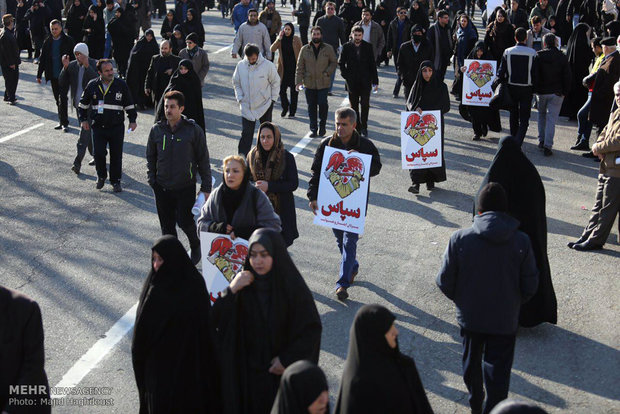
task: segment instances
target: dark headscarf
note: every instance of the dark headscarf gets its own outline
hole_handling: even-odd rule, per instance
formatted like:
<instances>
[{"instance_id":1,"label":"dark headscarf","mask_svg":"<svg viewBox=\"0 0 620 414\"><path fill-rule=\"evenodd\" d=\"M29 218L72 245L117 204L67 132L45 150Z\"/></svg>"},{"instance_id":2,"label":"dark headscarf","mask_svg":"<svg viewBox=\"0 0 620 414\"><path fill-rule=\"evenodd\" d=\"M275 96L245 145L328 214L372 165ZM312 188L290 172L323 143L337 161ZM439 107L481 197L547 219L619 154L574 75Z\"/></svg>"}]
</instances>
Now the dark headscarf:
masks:
<instances>
[{"instance_id":1,"label":"dark headscarf","mask_svg":"<svg viewBox=\"0 0 620 414\"><path fill-rule=\"evenodd\" d=\"M197 37L195 41L198 47L203 47L205 38L205 34L204 27L201 20L200 14L194 9L190 8L187 12L193 16L191 21L186 18L182 24L183 29L184 33L195 33Z\"/></svg>"},{"instance_id":2,"label":"dark headscarf","mask_svg":"<svg viewBox=\"0 0 620 414\"><path fill-rule=\"evenodd\" d=\"M321 369L315 364L309 361L303 360L294 363L287 367L281 379L279 389L272 409L270 414L304 414L308 413L308 408L319 396L323 392L328 390L328 386L325 375Z\"/></svg>"},{"instance_id":3,"label":"dark headscarf","mask_svg":"<svg viewBox=\"0 0 620 414\"><path fill-rule=\"evenodd\" d=\"M166 88L158 105L156 122L165 119L164 104L164 95L170 91L179 91L183 93L185 98L185 102L183 114L187 119L193 119L205 132L205 123L202 99L201 85L198 76L194 70L191 60L187 59L182 59L177 68L171 77L168 85ZM187 74L182 74L179 69L182 66L188 69Z\"/></svg>"},{"instance_id":4,"label":"dark headscarf","mask_svg":"<svg viewBox=\"0 0 620 414\"><path fill-rule=\"evenodd\" d=\"M573 69L576 65L585 66L586 70L589 66L593 57L593 53L590 44L590 40L587 35L587 31L591 28L585 23L579 23L575 28L568 41L567 46L567 58ZM584 78L582 75L580 79Z\"/></svg>"},{"instance_id":5,"label":"dark headscarf","mask_svg":"<svg viewBox=\"0 0 620 414\"><path fill-rule=\"evenodd\" d=\"M519 229L529 236L535 256L539 275L539 283L538 290L532 299L525 303L521 307L519 322L521 326L531 327L544 322L557 323L557 304L550 273L550 268L547 253L547 231L545 189L537 169L521 150L520 145L509 135L500 140L498 150L481 185L481 190L488 182L496 182L502 185L506 191L508 198L508 213L521 222Z\"/></svg>"},{"instance_id":6,"label":"dark headscarf","mask_svg":"<svg viewBox=\"0 0 620 414\"><path fill-rule=\"evenodd\" d=\"M413 360L399 352L398 346L392 349L388 344L385 335L395 320L395 316L385 307L378 305L364 305L357 313L350 330L349 345L335 410L335 414L371 413L433 413L430 406Z\"/></svg>"},{"instance_id":7,"label":"dark headscarf","mask_svg":"<svg viewBox=\"0 0 620 414\"><path fill-rule=\"evenodd\" d=\"M445 84L437 77L435 69L433 66L432 62L427 60L422 62L419 68L414 84L407 101L407 106L408 110L412 111L419 107L425 110L442 110L444 113L443 109L445 106L445 95L444 90L447 90ZM428 82L424 80L422 73L423 69L429 67L434 70L431 78Z\"/></svg>"},{"instance_id":8,"label":"dark headscarf","mask_svg":"<svg viewBox=\"0 0 620 414\"><path fill-rule=\"evenodd\" d=\"M152 99L144 94L144 88L146 76L151 60L153 56L159 54L159 46L156 40L153 29L148 29L133 47L130 53L127 69L127 84L136 105L152 106ZM148 41L146 37L149 33L152 37L152 41Z\"/></svg>"},{"instance_id":9,"label":"dark headscarf","mask_svg":"<svg viewBox=\"0 0 620 414\"><path fill-rule=\"evenodd\" d=\"M620 34L620 21L616 20L615 20L608 22L605 26L606 31L607 31L609 36L612 37L617 38Z\"/></svg>"},{"instance_id":10,"label":"dark headscarf","mask_svg":"<svg viewBox=\"0 0 620 414\"><path fill-rule=\"evenodd\" d=\"M467 57L469 59L490 60L494 59L493 58L486 46L486 45L483 40L479 40L475 45ZM482 50L483 52L482 56L479 59L476 54L478 50Z\"/></svg>"},{"instance_id":11,"label":"dark headscarf","mask_svg":"<svg viewBox=\"0 0 620 414\"><path fill-rule=\"evenodd\" d=\"M512 27L508 19L507 14L505 10L497 7L495 14L501 14L504 16L504 20L501 24L496 19L488 25L491 29L491 34L496 38L503 35Z\"/></svg>"},{"instance_id":12,"label":"dark headscarf","mask_svg":"<svg viewBox=\"0 0 620 414\"><path fill-rule=\"evenodd\" d=\"M239 188L235 190L229 187L226 182L225 177L222 177L222 201L224 209L229 225L232 220L234 214L242 202L250 176L247 166L244 171L244 175L243 180Z\"/></svg>"}]
</instances>

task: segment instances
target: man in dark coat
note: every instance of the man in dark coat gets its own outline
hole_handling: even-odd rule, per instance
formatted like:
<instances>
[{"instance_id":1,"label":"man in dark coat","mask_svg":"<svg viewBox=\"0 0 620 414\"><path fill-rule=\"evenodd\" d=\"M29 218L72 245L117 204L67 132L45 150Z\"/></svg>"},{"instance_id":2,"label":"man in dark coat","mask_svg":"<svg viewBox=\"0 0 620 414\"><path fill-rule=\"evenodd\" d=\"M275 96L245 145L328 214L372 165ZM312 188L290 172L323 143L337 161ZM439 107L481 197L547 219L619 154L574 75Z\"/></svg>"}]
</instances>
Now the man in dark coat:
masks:
<instances>
[{"instance_id":1,"label":"man in dark coat","mask_svg":"<svg viewBox=\"0 0 620 414\"><path fill-rule=\"evenodd\" d=\"M538 272L531 243L527 235L519 230L519 222L506 213L508 208L508 198L502 186L496 182L485 185L479 194L473 226L453 233L444 254L443 264L436 281L442 292L456 304L457 316L463 340L463 377L469 393L469 402L472 412L488 414L496 404L507 398L517 329L521 304L528 301L536 291L538 284ZM482 411L485 392L483 381L486 387L487 400ZM486 260L479 260L483 254Z\"/></svg>"},{"instance_id":2,"label":"man in dark coat","mask_svg":"<svg viewBox=\"0 0 620 414\"><path fill-rule=\"evenodd\" d=\"M387 35L386 50L388 59L393 57L394 63L398 73L398 65L397 65L400 47L405 42L410 41L412 23L407 16L407 10L403 7L399 7L397 10L397 17L390 22ZM394 87L393 94L394 98L398 97L403 79L397 75L397 79Z\"/></svg>"},{"instance_id":3,"label":"man in dark coat","mask_svg":"<svg viewBox=\"0 0 620 414\"><path fill-rule=\"evenodd\" d=\"M0 413L15 413L46 414L51 412L51 406L44 401L50 399L47 376L44 367L45 358L44 353L44 335L40 308L35 301L16 291L0 286ZM34 401L34 405L27 405L30 401Z\"/></svg>"},{"instance_id":4,"label":"man in dark coat","mask_svg":"<svg viewBox=\"0 0 620 414\"><path fill-rule=\"evenodd\" d=\"M177 56L173 55L169 41L165 40L160 44L160 54L152 56L147 73L144 87L146 95L150 95L156 108L167 86L174 71L176 70L181 59Z\"/></svg>"},{"instance_id":5,"label":"man in dark coat","mask_svg":"<svg viewBox=\"0 0 620 414\"><path fill-rule=\"evenodd\" d=\"M408 98L416 78L419 69L422 62L428 60L433 61L434 57L434 53L429 41L425 38L423 28L419 25L414 25L411 30L411 40L403 43L400 48L398 56L397 65L398 74L405 88L405 98Z\"/></svg>"},{"instance_id":6,"label":"man in dark coat","mask_svg":"<svg viewBox=\"0 0 620 414\"><path fill-rule=\"evenodd\" d=\"M595 76L589 115L589 119L597 128L599 134L607 124L614 99L613 85L620 79L620 54L616 49L616 38L608 37L601 41L603 52L605 56Z\"/></svg>"},{"instance_id":7,"label":"man in dark coat","mask_svg":"<svg viewBox=\"0 0 620 414\"><path fill-rule=\"evenodd\" d=\"M443 81L445 76L446 71L453 53L453 47L452 36L449 23L450 20L448 11L443 10L438 13L437 21L432 25L430 27L427 33L427 37L431 47L434 52L434 58L431 60L440 80Z\"/></svg>"},{"instance_id":8,"label":"man in dark coat","mask_svg":"<svg viewBox=\"0 0 620 414\"><path fill-rule=\"evenodd\" d=\"M507 12L509 21L513 26L515 30L520 27L526 30L530 29L529 28L529 21L528 16L524 9L519 4L524 0L511 0L510 3L511 9Z\"/></svg>"},{"instance_id":9,"label":"man in dark coat","mask_svg":"<svg viewBox=\"0 0 620 414\"><path fill-rule=\"evenodd\" d=\"M38 65L42 45L46 35L47 35L47 30L46 28L49 11L43 2L37 0L33 2L28 12L24 15L24 19L28 21L29 29L33 47L35 51L34 58L35 58L34 63Z\"/></svg>"},{"instance_id":10,"label":"man in dark coat","mask_svg":"<svg viewBox=\"0 0 620 414\"><path fill-rule=\"evenodd\" d=\"M372 87L378 85L378 78L376 64L373 55L373 48L371 44L363 40L364 30L359 26L354 26L352 32L352 40L344 45L339 60L339 64L342 77L345 79L350 103L357 115L357 131L363 136L367 136L367 134L370 95ZM359 108L361 102L361 112Z\"/></svg>"},{"instance_id":11,"label":"man in dark coat","mask_svg":"<svg viewBox=\"0 0 620 414\"><path fill-rule=\"evenodd\" d=\"M16 98L15 94L19 78L19 66L21 62L18 44L14 34L15 20L11 14L2 17L4 27L0 33L0 65L5 83L4 101L13 106L16 102Z\"/></svg>"},{"instance_id":12,"label":"man in dark coat","mask_svg":"<svg viewBox=\"0 0 620 414\"><path fill-rule=\"evenodd\" d=\"M63 67L62 60L65 55L69 56L69 60L73 59L73 49L75 44L74 40L63 32L62 25L59 20L52 20L49 25L50 29L50 33L43 43L37 74L37 81L40 85L44 73L46 82L50 81L57 108L59 124L53 128L57 130L63 129L63 132L67 132L69 124L67 102L60 99L61 93L59 85L59 79L60 73Z\"/></svg>"}]
</instances>

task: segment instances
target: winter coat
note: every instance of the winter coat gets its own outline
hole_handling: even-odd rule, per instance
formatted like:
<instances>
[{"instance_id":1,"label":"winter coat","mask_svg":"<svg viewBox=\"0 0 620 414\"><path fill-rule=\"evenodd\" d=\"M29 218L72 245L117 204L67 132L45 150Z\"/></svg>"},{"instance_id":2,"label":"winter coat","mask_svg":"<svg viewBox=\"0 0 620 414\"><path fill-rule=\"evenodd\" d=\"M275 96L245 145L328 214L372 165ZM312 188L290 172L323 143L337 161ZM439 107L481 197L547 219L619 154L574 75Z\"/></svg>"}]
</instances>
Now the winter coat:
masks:
<instances>
[{"instance_id":1,"label":"winter coat","mask_svg":"<svg viewBox=\"0 0 620 414\"><path fill-rule=\"evenodd\" d=\"M232 52L235 53L242 53L245 46L250 43L257 45L262 55L270 60L272 55L270 50L271 44L271 39L266 26L258 21L256 25L250 25L248 22L241 24L237 32L233 43Z\"/></svg>"},{"instance_id":2,"label":"winter coat","mask_svg":"<svg viewBox=\"0 0 620 414\"><path fill-rule=\"evenodd\" d=\"M37 72L37 78L40 79L44 72L46 82L55 78L53 75L53 67L52 46L53 38L50 34L44 41L41 51L40 61ZM73 50L75 44L73 39L61 31L60 37L61 41L59 51L61 61L63 55L69 55L70 60L74 59ZM61 64L61 71L62 69L62 62Z\"/></svg>"},{"instance_id":3,"label":"winter coat","mask_svg":"<svg viewBox=\"0 0 620 414\"><path fill-rule=\"evenodd\" d=\"M360 93L360 91L369 90L373 84L378 85L378 78L376 65L372 53L372 46L367 42L362 40L359 46L360 50L359 57L356 52L356 47L353 40L345 44L339 59L339 64L342 77L345 79L348 91Z\"/></svg>"},{"instance_id":4,"label":"winter coat","mask_svg":"<svg viewBox=\"0 0 620 414\"><path fill-rule=\"evenodd\" d=\"M376 22L371 20L371 24L370 43L373 49L375 61L379 61L379 57L381 54L385 45L385 38L382 27ZM360 20L353 25L363 27L362 25L363 21Z\"/></svg>"},{"instance_id":5,"label":"winter coat","mask_svg":"<svg viewBox=\"0 0 620 414\"><path fill-rule=\"evenodd\" d=\"M614 99L613 85L620 79L620 52L616 51L604 59L595 75L590 107L589 120L598 126L603 127L607 124Z\"/></svg>"},{"instance_id":6,"label":"winter coat","mask_svg":"<svg viewBox=\"0 0 620 414\"><path fill-rule=\"evenodd\" d=\"M278 100L280 87L280 79L274 64L259 54L256 64L251 65L246 57L238 63L233 74L232 80L235 92L235 96L240 107L242 117L251 121L257 120L265 114L272 104Z\"/></svg>"},{"instance_id":7,"label":"winter coat","mask_svg":"<svg viewBox=\"0 0 620 414\"><path fill-rule=\"evenodd\" d=\"M608 123L591 149L604 156L600 163L599 170L601 174L612 177L620 177L620 163L615 161L620 157L620 109L616 109L611 115Z\"/></svg>"},{"instance_id":8,"label":"winter coat","mask_svg":"<svg viewBox=\"0 0 620 414\"><path fill-rule=\"evenodd\" d=\"M204 82L210 66L207 51L199 47L193 58L191 59L186 47L179 52L179 53L179 57L181 60L186 59L191 60L193 65L194 70L197 74L202 86L204 86Z\"/></svg>"},{"instance_id":9,"label":"winter coat","mask_svg":"<svg viewBox=\"0 0 620 414\"><path fill-rule=\"evenodd\" d=\"M534 90L537 94L560 94L566 97L571 88L572 78L571 70L566 56L559 50L554 47L537 51L537 59L538 63L536 67L538 73L536 77L537 81Z\"/></svg>"},{"instance_id":10,"label":"winter coat","mask_svg":"<svg viewBox=\"0 0 620 414\"><path fill-rule=\"evenodd\" d=\"M277 72L281 79L283 79L284 70L283 63L280 52L281 52L281 41L277 38L271 46L270 49L273 55L277 50L279 53ZM299 36L294 35L292 43L296 62L298 58L301 50L303 46L302 42Z\"/></svg>"},{"instance_id":11,"label":"winter coat","mask_svg":"<svg viewBox=\"0 0 620 414\"><path fill-rule=\"evenodd\" d=\"M412 25L411 21L409 19L405 19L402 34L401 44L398 44L398 17L392 20L389 26L386 45L387 51L390 51L394 54L398 54L401 45L406 42L412 39L410 33Z\"/></svg>"},{"instance_id":12,"label":"winter coat","mask_svg":"<svg viewBox=\"0 0 620 414\"><path fill-rule=\"evenodd\" d=\"M414 84L419 68L422 62L428 60L433 61L434 57L433 49L427 39L422 39L416 53L413 46L413 41L409 41L402 44L399 51L397 65L398 74L405 85L409 88Z\"/></svg>"},{"instance_id":13,"label":"winter coat","mask_svg":"<svg viewBox=\"0 0 620 414\"><path fill-rule=\"evenodd\" d=\"M335 51L330 45L322 42L319 46L318 57L315 57L315 53L313 49L313 44L308 44L302 47L298 59L296 73L296 84L303 83L306 88L313 89L326 89L330 87L332 75L336 69L338 63Z\"/></svg>"},{"instance_id":14,"label":"winter coat","mask_svg":"<svg viewBox=\"0 0 620 414\"><path fill-rule=\"evenodd\" d=\"M274 9L272 16L271 22L271 26L268 30L270 36L274 36L278 34L282 27L282 20L280 14ZM266 8L265 10L261 11L258 17L259 21L267 27L268 17L269 14Z\"/></svg>"}]
</instances>

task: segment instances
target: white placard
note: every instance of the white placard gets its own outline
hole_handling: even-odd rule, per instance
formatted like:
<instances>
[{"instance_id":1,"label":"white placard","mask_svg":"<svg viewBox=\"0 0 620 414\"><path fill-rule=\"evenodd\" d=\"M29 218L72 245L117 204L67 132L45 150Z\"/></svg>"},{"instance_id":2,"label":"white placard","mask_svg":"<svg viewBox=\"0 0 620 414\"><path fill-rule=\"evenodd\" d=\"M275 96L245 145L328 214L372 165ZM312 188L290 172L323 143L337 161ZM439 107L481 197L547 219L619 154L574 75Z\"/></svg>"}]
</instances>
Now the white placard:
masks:
<instances>
[{"instance_id":1,"label":"white placard","mask_svg":"<svg viewBox=\"0 0 620 414\"><path fill-rule=\"evenodd\" d=\"M503 0L487 0L487 18L489 18L493 12L497 7L500 7L504 4Z\"/></svg>"},{"instance_id":2,"label":"white placard","mask_svg":"<svg viewBox=\"0 0 620 414\"><path fill-rule=\"evenodd\" d=\"M434 111L423 111L421 114L417 112L401 112L401 126L400 130L401 138L401 160L403 169L422 169L440 167L442 166L442 138L441 111L436 110Z\"/></svg>"},{"instance_id":3,"label":"white placard","mask_svg":"<svg viewBox=\"0 0 620 414\"><path fill-rule=\"evenodd\" d=\"M319 187L317 203L318 207L314 220L315 224L359 234L363 234L366 214L366 207L369 184L370 171L372 155L355 152L350 153L331 147L326 147L323 157L320 175Z\"/></svg>"},{"instance_id":4,"label":"white placard","mask_svg":"<svg viewBox=\"0 0 620 414\"><path fill-rule=\"evenodd\" d=\"M465 71L463 77L462 104L470 106L484 106L488 107L490 101L494 94L491 86L496 77L497 69L497 62L493 60L484 60L464 59Z\"/></svg>"},{"instance_id":5,"label":"white placard","mask_svg":"<svg viewBox=\"0 0 620 414\"><path fill-rule=\"evenodd\" d=\"M222 291L226 290L234 276L241 271L248 252L248 241L240 238L232 240L229 235L205 232L200 232L203 274L208 292L210 293L211 303L215 302Z\"/></svg>"}]
</instances>

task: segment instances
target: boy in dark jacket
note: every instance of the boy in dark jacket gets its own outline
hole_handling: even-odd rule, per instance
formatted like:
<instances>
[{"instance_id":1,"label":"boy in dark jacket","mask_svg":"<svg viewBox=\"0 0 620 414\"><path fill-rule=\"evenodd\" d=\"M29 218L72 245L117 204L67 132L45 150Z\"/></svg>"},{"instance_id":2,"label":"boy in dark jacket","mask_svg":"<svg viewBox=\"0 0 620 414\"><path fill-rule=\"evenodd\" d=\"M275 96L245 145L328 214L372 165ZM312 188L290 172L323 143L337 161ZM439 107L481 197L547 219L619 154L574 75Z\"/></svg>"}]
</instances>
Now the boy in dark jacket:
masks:
<instances>
[{"instance_id":1,"label":"boy in dark jacket","mask_svg":"<svg viewBox=\"0 0 620 414\"><path fill-rule=\"evenodd\" d=\"M538 284L538 272L530 240L526 234L518 230L519 222L505 213L508 206L506 192L500 184L491 182L481 190L477 207L478 213L471 228L459 230L452 235L444 255L443 265L437 277L437 285L447 297L455 302L463 343L463 378L469 392L469 401L472 413L489 413L496 404L507 398L519 315L520 306L535 294ZM486 386L487 400L482 411L484 396L483 379Z\"/></svg>"}]
</instances>

